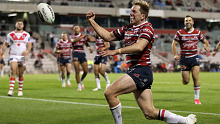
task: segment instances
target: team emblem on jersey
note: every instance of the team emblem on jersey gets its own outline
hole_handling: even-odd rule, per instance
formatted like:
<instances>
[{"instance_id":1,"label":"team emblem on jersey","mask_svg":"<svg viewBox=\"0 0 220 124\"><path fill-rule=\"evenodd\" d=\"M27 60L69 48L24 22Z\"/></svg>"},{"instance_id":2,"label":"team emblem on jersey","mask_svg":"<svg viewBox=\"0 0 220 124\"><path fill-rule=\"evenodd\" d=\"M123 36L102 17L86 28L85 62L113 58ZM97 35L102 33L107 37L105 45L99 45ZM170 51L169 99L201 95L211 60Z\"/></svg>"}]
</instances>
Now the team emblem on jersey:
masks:
<instances>
[{"instance_id":1,"label":"team emblem on jersey","mask_svg":"<svg viewBox=\"0 0 220 124\"><path fill-rule=\"evenodd\" d=\"M22 35L22 38L25 38L25 35Z\"/></svg>"}]
</instances>

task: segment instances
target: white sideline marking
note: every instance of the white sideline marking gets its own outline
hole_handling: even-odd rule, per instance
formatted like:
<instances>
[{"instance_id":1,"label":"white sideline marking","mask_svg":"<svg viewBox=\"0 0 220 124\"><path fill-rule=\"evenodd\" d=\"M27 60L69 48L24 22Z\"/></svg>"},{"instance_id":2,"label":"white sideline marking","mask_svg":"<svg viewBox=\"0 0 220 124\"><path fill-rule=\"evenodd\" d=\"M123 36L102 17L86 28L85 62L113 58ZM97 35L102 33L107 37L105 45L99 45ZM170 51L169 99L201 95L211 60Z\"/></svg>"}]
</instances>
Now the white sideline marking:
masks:
<instances>
[{"instance_id":1,"label":"white sideline marking","mask_svg":"<svg viewBox=\"0 0 220 124\"><path fill-rule=\"evenodd\" d=\"M43 101L56 103L60 103L75 104L84 105L97 106L101 106L108 107L108 105L95 104L87 103L72 102L62 101L53 100L41 99L30 98L18 97L2 96L0 96L2 98L17 99L30 100L39 101ZM214 113L210 113L198 112L182 111L170 110L168 111L175 112L189 113L200 114L209 115L213 115L220 116L220 114ZM122 106L122 108L128 108L137 109L141 109L138 107L126 106Z\"/></svg>"}]
</instances>

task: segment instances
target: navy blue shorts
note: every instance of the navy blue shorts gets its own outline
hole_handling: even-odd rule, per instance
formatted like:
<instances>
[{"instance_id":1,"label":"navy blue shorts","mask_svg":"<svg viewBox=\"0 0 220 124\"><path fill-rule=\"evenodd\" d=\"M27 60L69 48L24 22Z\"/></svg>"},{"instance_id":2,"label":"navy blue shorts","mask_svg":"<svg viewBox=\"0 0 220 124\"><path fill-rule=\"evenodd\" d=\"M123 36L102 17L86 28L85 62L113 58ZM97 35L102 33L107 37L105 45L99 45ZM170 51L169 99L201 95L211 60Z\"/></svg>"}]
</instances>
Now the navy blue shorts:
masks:
<instances>
[{"instance_id":1,"label":"navy blue shorts","mask_svg":"<svg viewBox=\"0 0 220 124\"><path fill-rule=\"evenodd\" d=\"M181 72L182 71L190 71L192 67L197 66L199 66L200 62L199 64L199 59L198 55L190 58L185 58L185 56L181 56L180 59Z\"/></svg>"},{"instance_id":2,"label":"navy blue shorts","mask_svg":"<svg viewBox=\"0 0 220 124\"><path fill-rule=\"evenodd\" d=\"M101 63L106 64L107 62L107 56L104 57L100 56L95 56L94 60L94 64L100 64Z\"/></svg>"},{"instance_id":3,"label":"navy blue shorts","mask_svg":"<svg viewBox=\"0 0 220 124\"><path fill-rule=\"evenodd\" d=\"M57 60L57 62L60 62L60 59L62 58L58 57Z\"/></svg>"},{"instance_id":4,"label":"navy blue shorts","mask_svg":"<svg viewBox=\"0 0 220 124\"><path fill-rule=\"evenodd\" d=\"M137 67L130 68L127 72L127 73L134 81L136 85L137 89L138 90L151 89L151 86L153 82L153 77L152 70L150 66L135 66Z\"/></svg>"},{"instance_id":5,"label":"navy blue shorts","mask_svg":"<svg viewBox=\"0 0 220 124\"><path fill-rule=\"evenodd\" d=\"M5 64L5 63L3 59L0 60L0 64L6 65Z\"/></svg>"},{"instance_id":6,"label":"navy blue shorts","mask_svg":"<svg viewBox=\"0 0 220 124\"><path fill-rule=\"evenodd\" d=\"M62 58L61 57L59 62L61 66L65 66L67 63L71 63L71 58L66 59Z\"/></svg>"},{"instance_id":7,"label":"navy blue shorts","mask_svg":"<svg viewBox=\"0 0 220 124\"><path fill-rule=\"evenodd\" d=\"M72 55L73 63L75 61L79 61L80 63L87 62L86 55L85 53L73 52Z\"/></svg>"}]
</instances>

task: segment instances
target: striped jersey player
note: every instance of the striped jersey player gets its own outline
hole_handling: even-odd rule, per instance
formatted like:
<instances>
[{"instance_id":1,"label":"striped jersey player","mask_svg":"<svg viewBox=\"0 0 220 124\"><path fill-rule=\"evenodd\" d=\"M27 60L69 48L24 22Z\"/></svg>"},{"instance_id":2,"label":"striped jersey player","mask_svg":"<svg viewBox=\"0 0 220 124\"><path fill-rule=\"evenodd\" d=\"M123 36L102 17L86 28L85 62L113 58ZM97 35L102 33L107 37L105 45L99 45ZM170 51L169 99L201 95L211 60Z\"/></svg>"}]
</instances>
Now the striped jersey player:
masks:
<instances>
[{"instance_id":1,"label":"striped jersey player","mask_svg":"<svg viewBox=\"0 0 220 124\"><path fill-rule=\"evenodd\" d=\"M92 41L89 41L95 43L96 45L96 52L97 54L94 59L94 69L95 79L97 87L92 90L95 91L101 90L101 86L99 73L103 76L106 82L106 89L107 89L109 85L110 87L110 80L109 80L107 72L105 71L106 69L107 60L107 56L103 57L101 55L101 51L103 50L107 50L110 46L109 42L105 42L102 38L97 35L99 34L94 33L95 37L96 38Z\"/></svg>"},{"instance_id":2,"label":"striped jersey player","mask_svg":"<svg viewBox=\"0 0 220 124\"><path fill-rule=\"evenodd\" d=\"M137 26L128 25L114 31L113 32L115 36L116 36L118 40L123 40L124 38L125 47L128 46L132 45L132 44L136 43L138 38L143 38L148 40L149 42L149 43L145 49L144 49L142 53L137 53L127 54L126 57L126 61L128 65L128 67L137 66L137 65L146 66L151 66L150 55L151 49L154 42L154 30L152 27L151 23L150 23L146 21L146 22Z\"/></svg>"},{"instance_id":3,"label":"striped jersey player","mask_svg":"<svg viewBox=\"0 0 220 124\"><path fill-rule=\"evenodd\" d=\"M67 82L67 83L70 88L71 84L70 81L69 81L71 69L71 54L72 46L72 42L68 40L68 38L67 33L63 32L62 35L62 39L58 40L60 41L56 44L55 50L55 54L56 53L60 55L59 59L60 58L59 62L62 75L62 87L66 87L66 83L66 82ZM67 73L66 76L67 74L67 81L66 81L65 83L65 68Z\"/></svg>"},{"instance_id":4,"label":"striped jersey player","mask_svg":"<svg viewBox=\"0 0 220 124\"><path fill-rule=\"evenodd\" d=\"M121 104L118 98L119 95L130 93L133 93L136 101L138 104L144 115L148 119L156 119L164 121L168 123L174 123L195 124L196 120L195 115L192 114L187 117L184 117L163 109L158 109L154 108L152 98L151 86L153 82L153 76L151 67L150 56L151 49L154 42L154 31L151 24L147 20L150 8L150 4L143 0L135 0L132 2L132 6L130 14L130 25L125 26L112 32L110 32L98 25L95 20L95 13L90 10L87 14L87 18L89 22L98 35L105 40L111 42L111 41L124 40L126 46L122 48L115 50L109 50L101 51L101 56L110 56L118 54L127 54L126 59L129 66L129 70L123 75L116 80L107 88L105 92L105 96L110 108L112 114L114 119L115 124L122 124L122 120L121 109L122 109Z\"/></svg>"},{"instance_id":5,"label":"striped jersey player","mask_svg":"<svg viewBox=\"0 0 220 124\"><path fill-rule=\"evenodd\" d=\"M190 72L192 72L192 76L194 83L195 103L196 104L201 104L200 100L199 99L200 90L199 73L200 68L199 65L199 58L197 53L197 49L198 41L202 42L204 45L205 50L208 52L210 51L208 41L204 38L203 33L199 30L195 29L193 26L194 22L192 17L188 15L187 15L184 20L184 23L185 27L180 30L176 32L172 45L172 49L174 56L174 60L180 60L179 62L181 67L182 79L182 83L185 85L189 83L190 77ZM180 53L180 57L177 53L177 44L180 44L180 49L181 49Z\"/></svg>"},{"instance_id":6,"label":"striped jersey player","mask_svg":"<svg viewBox=\"0 0 220 124\"><path fill-rule=\"evenodd\" d=\"M93 52L92 48L90 46L87 41L91 39L86 36L88 35L82 35L84 34L80 33L80 27L79 25L75 25L73 26L74 34L70 35L69 37L71 40L73 44L72 60L75 68L75 75L78 87L77 91L82 91L80 90L84 89L83 79L85 78L88 72L88 66L85 52L84 48L84 45L86 45L90 52L91 53ZM81 79L80 77L80 73L79 75L80 69L80 64L83 70L83 73Z\"/></svg>"}]
</instances>

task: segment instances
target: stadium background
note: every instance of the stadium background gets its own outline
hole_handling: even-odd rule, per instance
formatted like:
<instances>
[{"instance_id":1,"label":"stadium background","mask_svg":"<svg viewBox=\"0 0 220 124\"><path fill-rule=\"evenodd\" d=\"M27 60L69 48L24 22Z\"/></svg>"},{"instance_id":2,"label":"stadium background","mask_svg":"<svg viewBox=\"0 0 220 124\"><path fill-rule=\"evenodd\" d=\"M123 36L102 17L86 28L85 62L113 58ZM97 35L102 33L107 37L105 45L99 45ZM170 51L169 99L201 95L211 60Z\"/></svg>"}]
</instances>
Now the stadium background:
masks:
<instances>
[{"instance_id":1,"label":"stadium background","mask_svg":"<svg viewBox=\"0 0 220 124\"><path fill-rule=\"evenodd\" d=\"M61 83L58 79L56 58L52 52L53 48L60 36L61 32L65 31L70 34L74 32L71 28L73 24L77 24L81 26L82 33L92 33L85 17L85 13L89 10L94 10L97 15L96 20L101 26L105 27L109 30L113 30L129 23L129 0L111 0L114 7L109 7L110 3L109 0L104 1L98 0L80 0L76 1L72 0L66 1L69 5L60 5L63 0L51 0L50 4L56 15L55 25L45 25L37 18L37 5L40 0L0 0L0 26L1 32L0 40L4 42L6 34L14 29L15 22L19 17L25 20L25 29L32 34L34 45L33 49L34 57L30 52L26 73L25 71L24 97L17 97L17 93L18 83L15 84L15 94L12 98L7 96L9 85L9 79L7 75L9 72L7 48L5 59L5 74L4 78L0 78L0 123L3 124L67 124L109 124L114 122L103 94L105 87L105 80L101 78L102 91L94 92L91 90L96 87L93 73L87 75L84 81L86 89L80 92L76 90L77 86L74 76L74 68L70 80L73 86L62 88ZM194 105L193 86L192 79L189 85L181 85L181 72L173 73L154 73L154 82L152 88L154 104L155 108L161 108L166 109L181 115L186 116L190 113L196 114L198 119L199 124L217 124L220 122L219 77L219 73L215 73L219 69L220 53L215 57L210 56L210 54L205 53L201 43L200 42L198 52L201 56L201 71L214 71L212 72L200 72L201 92L201 105ZM211 51L212 51L219 40L220 28L219 22L220 18L219 7L220 0L199 0L201 7L195 7L196 0L190 0L189 4L187 0L182 0L182 4L176 6L175 0L171 0L174 5L166 5L166 0L161 0L161 3L155 0L147 0L152 4L149 20L153 25L156 33L156 38L151 57L153 66L155 72L178 71L178 63L173 62L173 56L171 52L171 42L176 31L183 27L183 20L186 15L190 15L194 17L195 23L194 27L202 31L210 42ZM119 97L123 107L122 112L124 124L164 124L166 122L146 120L134 99L133 94L127 94ZM112 60L109 62L107 71L113 71L109 75L111 83L122 75L122 73L114 73L120 71L120 65ZM40 69L34 67L34 63L42 48L44 47L43 52L44 58L42 59L43 65ZM95 53L90 54L86 48L87 59L93 61ZM176 70L167 69L173 65L177 66ZM120 48L120 41L116 41L116 48ZM92 72L92 66L89 64L90 72ZM49 0L41 0L45 2Z\"/></svg>"}]
</instances>

